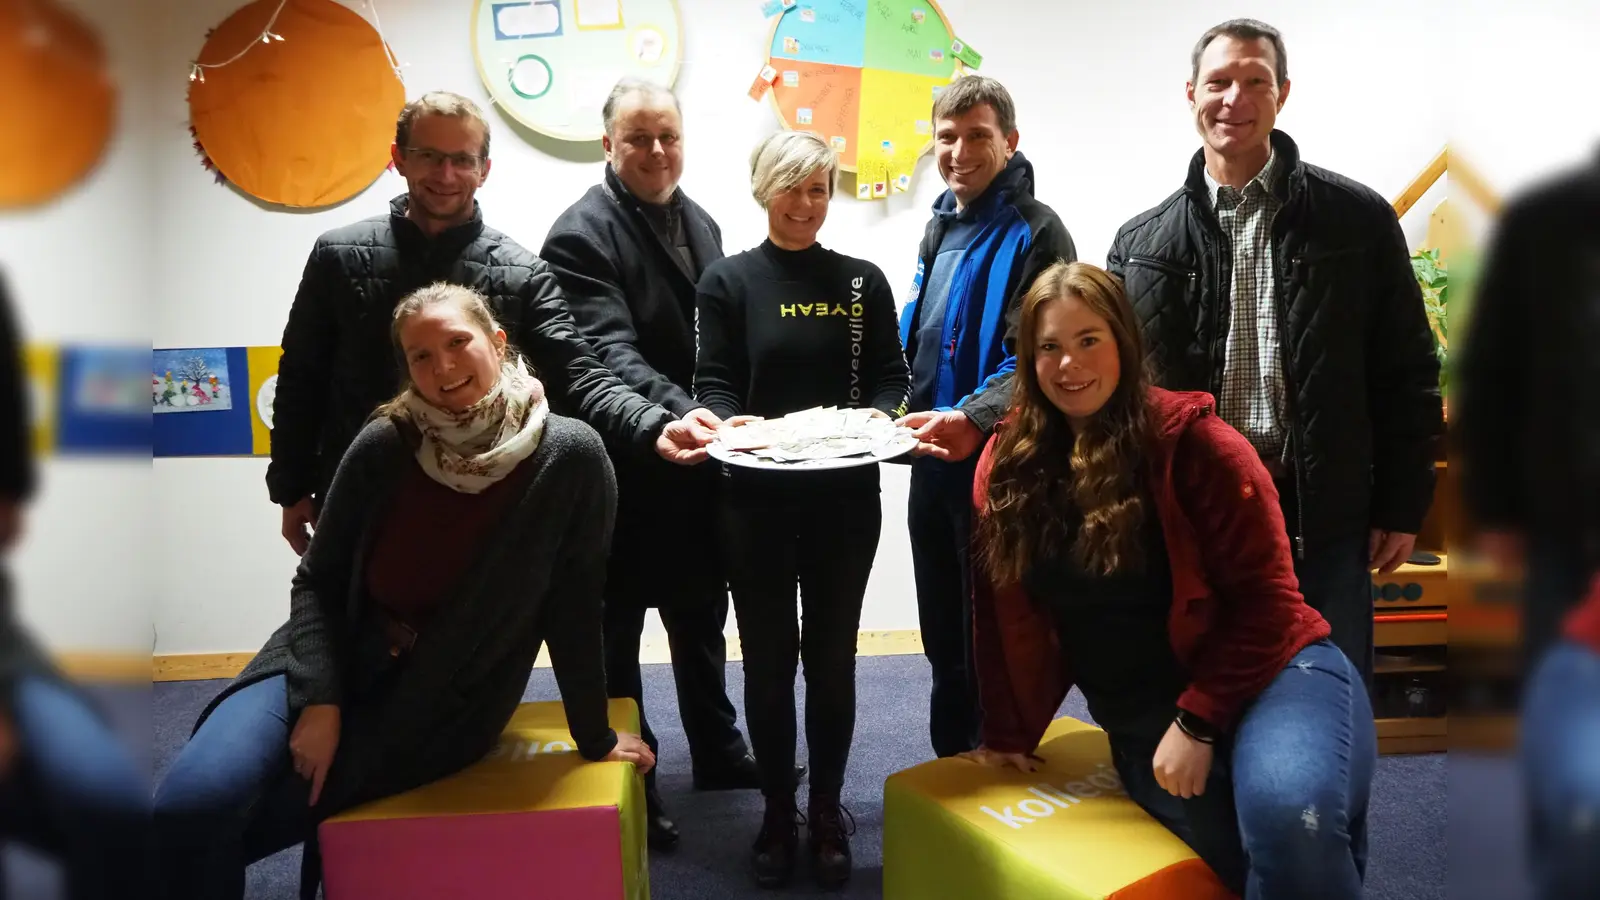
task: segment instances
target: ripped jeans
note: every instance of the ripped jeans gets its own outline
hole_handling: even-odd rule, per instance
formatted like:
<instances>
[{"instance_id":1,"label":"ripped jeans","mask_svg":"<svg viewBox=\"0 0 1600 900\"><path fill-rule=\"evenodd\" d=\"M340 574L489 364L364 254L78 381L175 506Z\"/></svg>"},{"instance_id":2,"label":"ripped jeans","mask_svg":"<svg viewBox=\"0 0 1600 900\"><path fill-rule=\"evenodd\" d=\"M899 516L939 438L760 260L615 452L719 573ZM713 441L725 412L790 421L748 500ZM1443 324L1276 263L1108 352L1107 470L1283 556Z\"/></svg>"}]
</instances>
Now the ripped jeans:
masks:
<instances>
[{"instance_id":1,"label":"ripped jeans","mask_svg":"<svg viewBox=\"0 0 1600 900\"><path fill-rule=\"evenodd\" d=\"M1355 900L1362 897L1367 853L1366 815L1377 752L1373 714L1358 669L1327 639L1305 647L1245 711L1232 734L1218 741L1205 793L1187 800L1168 794L1155 780L1151 762L1162 735L1109 734L1113 760L1129 796L1190 846L1235 893L1249 900Z\"/></svg>"}]
</instances>

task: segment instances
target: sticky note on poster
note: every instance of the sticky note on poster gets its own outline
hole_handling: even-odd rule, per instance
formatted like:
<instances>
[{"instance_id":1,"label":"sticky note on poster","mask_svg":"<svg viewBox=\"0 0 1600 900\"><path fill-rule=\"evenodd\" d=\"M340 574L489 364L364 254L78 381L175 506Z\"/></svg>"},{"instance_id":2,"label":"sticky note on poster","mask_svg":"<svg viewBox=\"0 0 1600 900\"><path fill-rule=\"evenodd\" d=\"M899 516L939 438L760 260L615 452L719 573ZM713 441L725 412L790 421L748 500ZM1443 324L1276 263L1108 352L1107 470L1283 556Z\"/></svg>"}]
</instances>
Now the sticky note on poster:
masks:
<instances>
[{"instance_id":1,"label":"sticky note on poster","mask_svg":"<svg viewBox=\"0 0 1600 900\"><path fill-rule=\"evenodd\" d=\"M858 181L857 192L858 199L865 200L871 199L871 182L862 180Z\"/></svg>"},{"instance_id":2,"label":"sticky note on poster","mask_svg":"<svg viewBox=\"0 0 1600 900\"><path fill-rule=\"evenodd\" d=\"M909 190L911 179L909 174L903 173L895 178L893 184L895 192L899 193L903 193Z\"/></svg>"},{"instance_id":3,"label":"sticky note on poster","mask_svg":"<svg viewBox=\"0 0 1600 900\"><path fill-rule=\"evenodd\" d=\"M970 46L958 39L954 39L951 46L951 52L962 64L975 69L981 67L983 56Z\"/></svg>"},{"instance_id":4,"label":"sticky note on poster","mask_svg":"<svg viewBox=\"0 0 1600 900\"><path fill-rule=\"evenodd\" d=\"M791 9L796 5L797 0L765 0L762 4L762 13L764 17L769 18L780 13L786 12Z\"/></svg>"},{"instance_id":5,"label":"sticky note on poster","mask_svg":"<svg viewBox=\"0 0 1600 900\"><path fill-rule=\"evenodd\" d=\"M761 101L771 89L778 76L777 70L770 65L763 67L754 80L749 91L749 96L754 100Z\"/></svg>"},{"instance_id":6,"label":"sticky note on poster","mask_svg":"<svg viewBox=\"0 0 1600 900\"><path fill-rule=\"evenodd\" d=\"M789 88L798 87L800 83L800 73L795 70L787 70L782 73L782 78L784 86Z\"/></svg>"},{"instance_id":7,"label":"sticky note on poster","mask_svg":"<svg viewBox=\"0 0 1600 900\"><path fill-rule=\"evenodd\" d=\"M622 4L621 0L574 0L576 25L581 30L599 30L620 29L624 27Z\"/></svg>"},{"instance_id":8,"label":"sticky note on poster","mask_svg":"<svg viewBox=\"0 0 1600 900\"><path fill-rule=\"evenodd\" d=\"M875 181L873 184L872 195L874 199L880 199L888 196L888 183L885 181Z\"/></svg>"},{"instance_id":9,"label":"sticky note on poster","mask_svg":"<svg viewBox=\"0 0 1600 900\"><path fill-rule=\"evenodd\" d=\"M653 66L659 64L666 51L666 38L660 31L652 27L646 26L635 31L630 39L634 57L646 65Z\"/></svg>"},{"instance_id":10,"label":"sticky note on poster","mask_svg":"<svg viewBox=\"0 0 1600 900\"><path fill-rule=\"evenodd\" d=\"M560 3L555 0L524 0L524 2L496 3L492 8L496 40L501 41L545 37L560 37L563 33Z\"/></svg>"},{"instance_id":11,"label":"sticky note on poster","mask_svg":"<svg viewBox=\"0 0 1600 900\"><path fill-rule=\"evenodd\" d=\"M800 108L796 110L796 123L799 125L812 125L814 113L812 109L808 108Z\"/></svg>"}]
</instances>

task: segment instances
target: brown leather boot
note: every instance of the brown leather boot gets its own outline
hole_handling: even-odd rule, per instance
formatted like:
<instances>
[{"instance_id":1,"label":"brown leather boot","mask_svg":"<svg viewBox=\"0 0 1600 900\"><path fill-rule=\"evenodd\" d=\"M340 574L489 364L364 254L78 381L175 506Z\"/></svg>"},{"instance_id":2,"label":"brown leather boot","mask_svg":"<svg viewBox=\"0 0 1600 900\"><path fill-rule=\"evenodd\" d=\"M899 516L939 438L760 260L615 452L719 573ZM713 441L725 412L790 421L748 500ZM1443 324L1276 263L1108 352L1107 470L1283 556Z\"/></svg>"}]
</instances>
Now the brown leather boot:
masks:
<instances>
[{"instance_id":1,"label":"brown leather boot","mask_svg":"<svg viewBox=\"0 0 1600 900\"><path fill-rule=\"evenodd\" d=\"M855 832L854 816L840 803L837 795L822 795L812 794L808 802L808 846L815 880L824 889L836 889L845 885L851 877L852 861L849 839Z\"/></svg>"},{"instance_id":2,"label":"brown leather boot","mask_svg":"<svg viewBox=\"0 0 1600 900\"><path fill-rule=\"evenodd\" d=\"M762 827L753 846L752 861L756 879L759 886L770 889L786 885L792 877L798 844L798 827L802 820L797 809L794 795L767 796Z\"/></svg>"}]
</instances>

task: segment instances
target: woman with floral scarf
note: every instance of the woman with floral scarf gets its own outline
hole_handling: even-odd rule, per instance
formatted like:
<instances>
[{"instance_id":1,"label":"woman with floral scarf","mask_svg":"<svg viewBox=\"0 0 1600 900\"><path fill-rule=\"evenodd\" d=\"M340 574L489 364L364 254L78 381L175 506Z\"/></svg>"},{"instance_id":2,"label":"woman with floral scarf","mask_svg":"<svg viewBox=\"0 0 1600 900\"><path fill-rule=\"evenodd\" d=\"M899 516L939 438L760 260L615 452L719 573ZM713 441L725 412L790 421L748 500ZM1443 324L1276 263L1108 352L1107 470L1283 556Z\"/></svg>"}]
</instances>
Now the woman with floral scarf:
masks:
<instances>
[{"instance_id":1,"label":"woman with floral scarf","mask_svg":"<svg viewBox=\"0 0 1600 900\"><path fill-rule=\"evenodd\" d=\"M313 837L318 822L349 807L405 791L452 774L486 755L519 703L540 646L546 641L578 754L588 760L628 761L647 771L655 759L639 737L609 728L601 642L601 596L615 503L614 476L599 437L586 424L550 413L542 386L510 347L481 294L443 283L412 293L394 311L392 337L409 384L377 412L343 458L291 589L289 620L206 711L156 795L156 824L163 897L242 898L247 864Z\"/></svg>"}]
</instances>

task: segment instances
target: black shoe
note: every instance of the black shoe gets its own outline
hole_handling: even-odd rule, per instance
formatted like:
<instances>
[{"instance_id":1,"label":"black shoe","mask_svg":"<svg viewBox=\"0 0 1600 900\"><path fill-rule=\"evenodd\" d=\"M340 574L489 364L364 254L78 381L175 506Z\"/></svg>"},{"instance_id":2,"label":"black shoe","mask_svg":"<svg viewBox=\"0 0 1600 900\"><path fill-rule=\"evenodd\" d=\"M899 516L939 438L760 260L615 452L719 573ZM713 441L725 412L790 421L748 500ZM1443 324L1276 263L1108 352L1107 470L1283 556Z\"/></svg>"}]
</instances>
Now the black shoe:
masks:
<instances>
[{"instance_id":1,"label":"black shoe","mask_svg":"<svg viewBox=\"0 0 1600 900\"><path fill-rule=\"evenodd\" d=\"M679 842L681 835L673 822L665 813L659 793L653 789L646 792L647 814L647 842L650 849L665 852L675 849Z\"/></svg>"},{"instance_id":2,"label":"black shoe","mask_svg":"<svg viewBox=\"0 0 1600 900\"><path fill-rule=\"evenodd\" d=\"M798 826L803 823L792 794L767 798L762 827L753 846L752 862L756 880L760 887L770 889L785 886L792 877L798 844Z\"/></svg>"},{"instance_id":3,"label":"black shoe","mask_svg":"<svg viewBox=\"0 0 1600 900\"><path fill-rule=\"evenodd\" d=\"M808 848L815 880L824 889L831 890L843 887L850 879L853 864L849 841L856 831L853 815L839 803L837 796L813 796L808 801Z\"/></svg>"},{"instance_id":4,"label":"black shoe","mask_svg":"<svg viewBox=\"0 0 1600 900\"><path fill-rule=\"evenodd\" d=\"M714 769L695 767L693 774L693 786L698 791L754 790L762 787L760 771L754 755L746 751L742 756L731 760ZM795 765L795 784L799 784L807 772L806 765Z\"/></svg>"}]
</instances>

